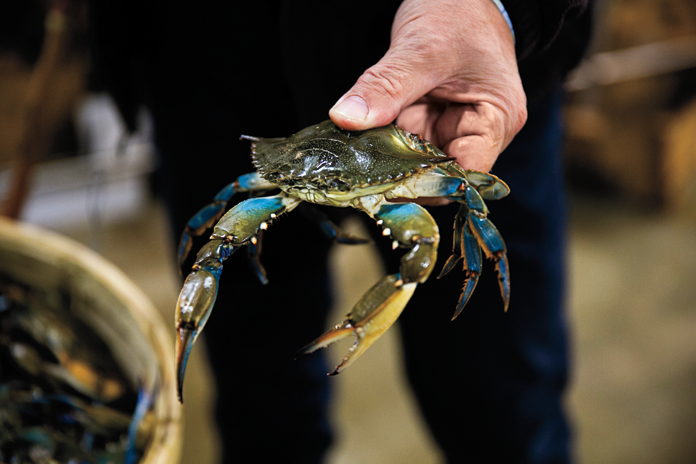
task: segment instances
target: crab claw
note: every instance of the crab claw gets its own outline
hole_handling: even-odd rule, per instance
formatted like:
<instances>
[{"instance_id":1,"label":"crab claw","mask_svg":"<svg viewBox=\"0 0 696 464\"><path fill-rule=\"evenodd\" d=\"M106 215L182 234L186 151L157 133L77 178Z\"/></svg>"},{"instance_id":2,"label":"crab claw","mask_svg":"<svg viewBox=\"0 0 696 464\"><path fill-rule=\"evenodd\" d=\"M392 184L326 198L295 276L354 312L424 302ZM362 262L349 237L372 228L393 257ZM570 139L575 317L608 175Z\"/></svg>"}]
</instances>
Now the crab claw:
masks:
<instances>
[{"instance_id":1,"label":"crab claw","mask_svg":"<svg viewBox=\"0 0 696 464\"><path fill-rule=\"evenodd\" d=\"M296 357L314 352L335 342L346 338L353 334L356 336L356 341L350 349L348 355L343 357L341 363L328 375L335 375L339 373L351 364L387 330L397 319L410 299L417 285L416 281L405 285L399 274L392 274L385 277L366 293L349 313L344 321L298 351Z\"/></svg>"},{"instance_id":2,"label":"crab claw","mask_svg":"<svg viewBox=\"0 0 696 464\"><path fill-rule=\"evenodd\" d=\"M439 231L436 223L425 209L413 203L387 203L379 206L373 216L383 228L383 235L392 237L397 245L409 247L410 251L401 258L400 273L386 276L375 285L363 296L349 313L343 322L300 350L297 355L309 353L354 334L357 339L348 354L330 375L338 374L353 362L387 330L397 319L410 299L418 283L426 282L434 266L439 238Z\"/></svg>"},{"instance_id":3,"label":"crab claw","mask_svg":"<svg viewBox=\"0 0 696 464\"><path fill-rule=\"evenodd\" d=\"M212 311L217 294L220 274L222 270L222 264L210 260L206 266L195 269L186 279L177 303L176 330L177 328L176 351L177 381L177 391L179 403L183 403L183 384L186 367L191 350L195 342L206 323Z\"/></svg>"},{"instance_id":4,"label":"crab claw","mask_svg":"<svg viewBox=\"0 0 696 464\"><path fill-rule=\"evenodd\" d=\"M176 351L177 381L177 398L179 402L183 404L183 385L186 367L188 362L189 355L197 338L200 331L192 325L185 324L177 326Z\"/></svg>"},{"instance_id":5,"label":"crab claw","mask_svg":"<svg viewBox=\"0 0 696 464\"><path fill-rule=\"evenodd\" d=\"M257 235L262 230L266 229L269 222L283 212L291 210L299 204L300 200L280 195L275 196L249 199L236 205L215 225L210 241L199 250L191 273L186 278L177 303L176 320L177 339L176 349L178 400L183 403L182 393L185 370L191 350L198 336L203 329L212 311L216 299L223 262L240 247L249 243L254 245L258 243ZM258 248L252 251L252 258L258 257Z\"/></svg>"}]
</instances>

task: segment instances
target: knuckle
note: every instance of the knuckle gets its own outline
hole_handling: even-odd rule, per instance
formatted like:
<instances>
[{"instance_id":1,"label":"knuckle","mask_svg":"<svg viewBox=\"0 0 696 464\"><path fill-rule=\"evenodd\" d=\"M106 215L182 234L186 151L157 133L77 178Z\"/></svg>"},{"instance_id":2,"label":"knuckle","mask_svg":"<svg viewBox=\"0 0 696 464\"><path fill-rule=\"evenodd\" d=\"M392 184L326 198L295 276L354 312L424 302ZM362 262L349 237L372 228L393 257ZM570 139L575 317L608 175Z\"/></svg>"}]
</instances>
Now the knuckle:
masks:
<instances>
[{"instance_id":1,"label":"knuckle","mask_svg":"<svg viewBox=\"0 0 696 464\"><path fill-rule=\"evenodd\" d=\"M403 78L404 72L391 66L375 66L365 71L358 81L361 84L374 91L390 97L395 100L399 100L403 96L404 90Z\"/></svg>"},{"instance_id":2,"label":"knuckle","mask_svg":"<svg viewBox=\"0 0 696 464\"><path fill-rule=\"evenodd\" d=\"M528 116L528 112L526 104L523 104L518 107L516 120L515 133L519 132L525 124L527 120Z\"/></svg>"}]
</instances>

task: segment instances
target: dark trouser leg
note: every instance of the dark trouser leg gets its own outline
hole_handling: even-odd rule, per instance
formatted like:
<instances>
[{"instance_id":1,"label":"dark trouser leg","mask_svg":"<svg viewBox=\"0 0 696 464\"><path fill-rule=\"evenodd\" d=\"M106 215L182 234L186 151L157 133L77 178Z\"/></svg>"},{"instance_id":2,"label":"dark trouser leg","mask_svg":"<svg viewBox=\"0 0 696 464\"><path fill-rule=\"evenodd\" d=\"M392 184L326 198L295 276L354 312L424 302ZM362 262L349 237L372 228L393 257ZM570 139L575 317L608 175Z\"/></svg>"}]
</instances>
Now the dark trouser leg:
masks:
<instances>
[{"instance_id":1,"label":"dark trouser leg","mask_svg":"<svg viewBox=\"0 0 696 464\"><path fill-rule=\"evenodd\" d=\"M567 377L566 325L563 313L565 234L565 209L560 150L561 137L560 98L555 97L530 108L528 124L498 161L493 172L510 184L511 197L489 203L490 217L507 241L511 274L511 301L508 313L504 313L493 266L489 263L468 305L456 321L450 322L463 281L463 275L455 270L440 281L432 278L419 287L400 319L408 376L427 422L450 463L565 463L569 461L569 432L562 408L563 393ZM440 225L442 238L437 273L451 251L452 225L456 207L430 208ZM384 253L394 267L399 255L387 249Z\"/></svg>"}]
</instances>

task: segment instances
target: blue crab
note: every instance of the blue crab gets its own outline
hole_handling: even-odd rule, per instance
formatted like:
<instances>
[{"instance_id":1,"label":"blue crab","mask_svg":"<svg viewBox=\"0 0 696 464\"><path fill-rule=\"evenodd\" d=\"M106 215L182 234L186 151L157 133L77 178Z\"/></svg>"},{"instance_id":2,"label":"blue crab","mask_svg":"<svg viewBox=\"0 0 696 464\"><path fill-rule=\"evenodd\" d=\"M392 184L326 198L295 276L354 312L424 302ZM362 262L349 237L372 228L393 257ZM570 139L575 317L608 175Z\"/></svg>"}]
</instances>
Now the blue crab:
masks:
<instances>
[{"instance_id":1,"label":"blue crab","mask_svg":"<svg viewBox=\"0 0 696 464\"><path fill-rule=\"evenodd\" d=\"M192 237L214 228L209 242L200 249L179 296L176 314L178 391L180 402L186 364L192 347L210 315L216 298L223 261L242 246L247 245L252 262L261 281L266 282L265 272L259 262L257 248L259 233L280 215L291 211L304 202L341 207L349 206L365 212L383 228L383 235L393 238L393 248L404 248L409 251L402 257L399 273L384 277L361 298L343 321L300 350L298 354L306 354L352 335L357 338L349 352L330 375L337 374L350 365L396 321L419 283L425 283L435 266L439 237L438 226L428 212L418 204L402 200L426 197L439 197L461 203L454 222L454 251L443 267L440 278L449 272L462 260L465 273L463 289L452 319L458 316L476 287L482 267L482 255L494 260L505 311L508 306L510 289L508 264L504 241L490 220L484 200L500 199L509 193L508 186L494 175L462 168L431 143L394 125L356 132L342 130L328 120L285 138L241 137L251 141L252 160L258 172L241 176L218 193L213 202L199 211L187 224L179 248L179 263L183 263L191 248ZM339 242L356 243L361 241L345 234L323 216L314 214L322 229ZM232 195L248 191L253 197L239 203L222 216Z\"/></svg>"}]
</instances>

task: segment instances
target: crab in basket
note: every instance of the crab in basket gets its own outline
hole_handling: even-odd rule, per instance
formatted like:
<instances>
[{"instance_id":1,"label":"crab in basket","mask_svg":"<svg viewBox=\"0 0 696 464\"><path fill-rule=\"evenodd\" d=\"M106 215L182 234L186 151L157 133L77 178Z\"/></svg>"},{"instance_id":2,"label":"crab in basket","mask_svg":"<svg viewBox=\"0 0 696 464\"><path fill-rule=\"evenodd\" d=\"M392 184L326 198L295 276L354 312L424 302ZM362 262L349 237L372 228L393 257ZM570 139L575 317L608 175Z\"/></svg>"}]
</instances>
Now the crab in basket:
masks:
<instances>
[{"instance_id":1,"label":"crab in basket","mask_svg":"<svg viewBox=\"0 0 696 464\"><path fill-rule=\"evenodd\" d=\"M357 337L354 345L331 374L337 374L353 362L395 322L408 302L417 285L427 280L435 265L439 238L438 226L428 212L416 203L389 201L430 197L439 197L460 203L454 222L454 251L439 274L441 278L462 260L465 273L463 290L452 320L461 312L475 288L482 269L482 254L494 261L505 311L508 306L510 289L508 264L504 241L490 220L484 200L498 200L509 193L509 187L494 175L462 168L431 143L394 125L362 131L344 131L328 120L285 138L241 137L251 141L252 158L257 172L241 176L218 193L213 202L202 209L191 219L184 230L179 248L179 264L183 263L191 249L192 237L214 228L209 242L200 249L179 296L176 312L178 393L181 402L184 373L190 350L210 315L216 298L223 261L245 244L261 282L266 282L265 272L258 259L259 231L266 230L277 217L298 207L307 208L303 202L340 207L352 207L368 213L383 229L383 235L393 238L393 248L404 248L408 251L401 260L399 273L385 276L360 299L342 322L300 350L299 354L309 353L350 336ZM318 210L310 210L310 215L329 236L342 243L360 243L360 239L345 235ZM237 204L226 213L227 204L237 192L249 192L252 197Z\"/></svg>"}]
</instances>

